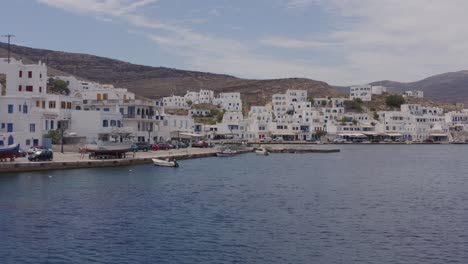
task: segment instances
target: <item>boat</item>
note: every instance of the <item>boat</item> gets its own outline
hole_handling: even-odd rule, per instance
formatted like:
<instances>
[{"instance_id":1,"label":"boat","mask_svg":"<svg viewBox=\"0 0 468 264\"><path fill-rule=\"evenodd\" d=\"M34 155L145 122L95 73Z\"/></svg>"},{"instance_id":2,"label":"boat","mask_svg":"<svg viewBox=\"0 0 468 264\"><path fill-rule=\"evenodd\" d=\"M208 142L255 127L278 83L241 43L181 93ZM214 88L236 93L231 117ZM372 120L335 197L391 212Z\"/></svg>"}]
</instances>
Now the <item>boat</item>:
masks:
<instances>
[{"instance_id":1,"label":"boat","mask_svg":"<svg viewBox=\"0 0 468 264\"><path fill-rule=\"evenodd\" d=\"M168 167L175 167L173 168L179 167L179 165L177 161L175 160L172 161L159 159L153 158L152 159L153 163L155 166Z\"/></svg>"},{"instance_id":2,"label":"boat","mask_svg":"<svg viewBox=\"0 0 468 264\"><path fill-rule=\"evenodd\" d=\"M92 144L86 144L84 148L86 152L100 154L102 155L107 154L125 153L129 151L131 149L132 143L133 142L114 142L104 141L100 141Z\"/></svg>"},{"instance_id":3,"label":"boat","mask_svg":"<svg viewBox=\"0 0 468 264\"><path fill-rule=\"evenodd\" d=\"M0 147L0 159L8 159L8 158L13 160L13 159L18 157L19 155L20 144L14 144L13 145L9 145L4 147Z\"/></svg>"},{"instance_id":4,"label":"boat","mask_svg":"<svg viewBox=\"0 0 468 264\"><path fill-rule=\"evenodd\" d=\"M79 149L81 153L90 153L90 157L97 157L112 156L120 158L124 156L124 154L130 151L133 142L129 140L128 135L116 133L104 138L106 140L99 140L91 144L87 144L83 147Z\"/></svg>"},{"instance_id":5,"label":"boat","mask_svg":"<svg viewBox=\"0 0 468 264\"><path fill-rule=\"evenodd\" d=\"M261 149L256 149L255 152L255 154L259 155L263 155L265 156L269 155L269 152L264 148L259 148Z\"/></svg>"},{"instance_id":6,"label":"boat","mask_svg":"<svg viewBox=\"0 0 468 264\"><path fill-rule=\"evenodd\" d=\"M234 151L230 149L225 149L223 150L218 152L215 154L219 157L228 157L233 156L237 154L237 151Z\"/></svg>"}]
</instances>

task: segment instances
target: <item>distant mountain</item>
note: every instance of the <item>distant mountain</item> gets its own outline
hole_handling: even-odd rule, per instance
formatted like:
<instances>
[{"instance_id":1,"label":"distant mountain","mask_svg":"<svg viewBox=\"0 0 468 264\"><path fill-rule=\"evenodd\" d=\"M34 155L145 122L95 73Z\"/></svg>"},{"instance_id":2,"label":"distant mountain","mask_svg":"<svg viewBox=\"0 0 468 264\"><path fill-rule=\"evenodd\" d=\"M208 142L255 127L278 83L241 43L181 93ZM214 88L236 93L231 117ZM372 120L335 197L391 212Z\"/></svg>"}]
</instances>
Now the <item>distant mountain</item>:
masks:
<instances>
[{"instance_id":1,"label":"distant mountain","mask_svg":"<svg viewBox=\"0 0 468 264\"><path fill-rule=\"evenodd\" d=\"M382 85L388 87L392 87L391 92L403 92L406 90L423 90L425 98L448 102L461 102L467 104L468 102L468 71L459 71L457 72L451 72L432 76L416 82L404 83L386 80L387 81L381 81L370 83L374 85Z\"/></svg>"},{"instance_id":2,"label":"distant mountain","mask_svg":"<svg viewBox=\"0 0 468 264\"><path fill-rule=\"evenodd\" d=\"M227 75L183 70L161 67L153 67L133 64L113 59L89 55L32 48L12 45L13 57L29 62L36 62L40 60L47 64L50 75L72 75L86 80L112 84L117 87L124 87L141 96L152 98L171 95L171 94L182 95L188 90L210 89L216 92L243 92L243 98L247 105L253 105L262 104L271 101L271 94L284 92L288 89L305 89L314 97L329 95L340 95L337 91L324 82L307 79L295 78L268 80L257 80L243 79ZM5 43L0 43L0 57L7 57L7 52Z\"/></svg>"}]
</instances>

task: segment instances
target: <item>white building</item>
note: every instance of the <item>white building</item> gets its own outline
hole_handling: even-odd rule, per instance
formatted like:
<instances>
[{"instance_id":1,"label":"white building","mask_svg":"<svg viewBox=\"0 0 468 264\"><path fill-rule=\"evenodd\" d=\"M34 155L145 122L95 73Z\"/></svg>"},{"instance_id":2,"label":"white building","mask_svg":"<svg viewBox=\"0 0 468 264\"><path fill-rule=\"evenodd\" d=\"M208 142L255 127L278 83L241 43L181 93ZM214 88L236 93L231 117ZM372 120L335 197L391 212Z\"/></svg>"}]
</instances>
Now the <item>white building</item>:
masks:
<instances>
[{"instance_id":1,"label":"white building","mask_svg":"<svg viewBox=\"0 0 468 264\"><path fill-rule=\"evenodd\" d=\"M236 92L231 92L233 93L220 93L213 103L219 107L227 111L242 111L242 104L241 97L240 93Z\"/></svg>"},{"instance_id":2,"label":"white building","mask_svg":"<svg viewBox=\"0 0 468 264\"><path fill-rule=\"evenodd\" d=\"M404 96L409 97L420 98L424 98L424 92L419 90L415 90L417 91L406 91L404 92Z\"/></svg>"},{"instance_id":3,"label":"white building","mask_svg":"<svg viewBox=\"0 0 468 264\"><path fill-rule=\"evenodd\" d=\"M58 113L49 111L46 106L47 98L47 68L45 64L41 62L27 65L12 58L9 64L7 59L0 59L0 74L5 75L6 83L4 94L0 96L0 146L19 143L22 148L28 148L33 145L43 144L43 136L48 130L57 128L57 123Z\"/></svg>"},{"instance_id":4,"label":"white building","mask_svg":"<svg viewBox=\"0 0 468 264\"><path fill-rule=\"evenodd\" d=\"M350 100L359 99L360 99L363 101L371 101L372 99L372 86L370 85L357 85L355 86L351 86L350 89L350 97L349 95Z\"/></svg>"},{"instance_id":5,"label":"white building","mask_svg":"<svg viewBox=\"0 0 468 264\"><path fill-rule=\"evenodd\" d=\"M213 104L213 100L215 99L214 94L214 92L210 90L205 90L201 89L199 92L193 91L187 91L186 95L184 97L187 101L191 101L193 105L194 104Z\"/></svg>"},{"instance_id":6,"label":"white building","mask_svg":"<svg viewBox=\"0 0 468 264\"><path fill-rule=\"evenodd\" d=\"M372 94L377 95L382 95L382 94L387 92L387 88L384 86L371 86L371 88Z\"/></svg>"},{"instance_id":7,"label":"white building","mask_svg":"<svg viewBox=\"0 0 468 264\"><path fill-rule=\"evenodd\" d=\"M184 97L173 95L174 96L167 97L163 97L163 104L165 108L170 109L185 109L189 108L189 105L187 103L187 99Z\"/></svg>"},{"instance_id":8,"label":"white building","mask_svg":"<svg viewBox=\"0 0 468 264\"><path fill-rule=\"evenodd\" d=\"M307 91L303 90L287 90L285 94L274 94L272 97L272 104L275 115L281 115L286 113L294 108L294 103L302 102L306 102L307 100Z\"/></svg>"}]
</instances>

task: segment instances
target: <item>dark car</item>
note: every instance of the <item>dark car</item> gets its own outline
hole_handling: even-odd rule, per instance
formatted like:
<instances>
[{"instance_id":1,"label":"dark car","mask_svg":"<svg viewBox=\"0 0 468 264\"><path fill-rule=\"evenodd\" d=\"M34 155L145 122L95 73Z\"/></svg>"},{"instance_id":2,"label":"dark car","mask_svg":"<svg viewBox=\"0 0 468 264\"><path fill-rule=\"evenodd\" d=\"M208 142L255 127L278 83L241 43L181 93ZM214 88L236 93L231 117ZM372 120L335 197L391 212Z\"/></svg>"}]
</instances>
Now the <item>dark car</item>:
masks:
<instances>
[{"instance_id":1,"label":"dark car","mask_svg":"<svg viewBox=\"0 0 468 264\"><path fill-rule=\"evenodd\" d=\"M188 148L189 145L185 142L181 141L177 142L176 141L173 145L175 146L173 147L180 148Z\"/></svg>"},{"instance_id":2,"label":"dark car","mask_svg":"<svg viewBox=\"0 0 468 264\"><path fill-rule=\"evenodd\" d=\"M139 150L146 152L151 149L151 147L149 143L145 142L136 142L138 143L134 143L131 148L132 151L141 151Z\"/></svg>"},{"instance_id":3,"label":"dark car","mask_svg":"<svg viewBox=\"0 0 468 264\"><path fill-rule=\"evenodd\" d=\"M18 153L19 157L26 157L28 154L25 150L21 149L19 149Z\"/></svg>"},{"instance_id":4,"label":"dark car","mask_svg":"<svg viewBox=\"0 0 468 264\"><path fill-rule=\"evenodd\" d=\"M205 141L196 141L198 142L194 142L192 145L192 147L204 148L208 148L209 147L209 143Z\"/></svg>"},{"instance_id":5,"label":"dark car","mask_svg":"<svg viewBox=\"0 0 468 264\"><path fill-rule=\"evenodd\" d=\"M37 151L29 155L28 159L31 161L47 161L45 160L52 161L53 159L53 154L52 150L44 149L40 149L42 150L37 150Z\"/></svg>"}]
</instances>

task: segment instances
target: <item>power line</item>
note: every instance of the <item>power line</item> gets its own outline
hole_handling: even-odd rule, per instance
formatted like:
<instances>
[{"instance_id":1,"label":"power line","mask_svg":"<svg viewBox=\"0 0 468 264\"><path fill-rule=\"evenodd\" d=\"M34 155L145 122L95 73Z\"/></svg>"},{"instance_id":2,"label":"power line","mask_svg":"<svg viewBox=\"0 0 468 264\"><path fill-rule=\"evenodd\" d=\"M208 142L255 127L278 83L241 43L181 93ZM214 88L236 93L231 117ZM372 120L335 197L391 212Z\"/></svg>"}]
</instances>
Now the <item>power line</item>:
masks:
<instances>
[{"instance_id":1,"label":"power line","mask_svg":"<svg viewBox=\"0 0 468 264\"><path fill-rule=\"evenodd\" d=\"M2 37L6 37L8 40L8 63L10 63L10 40L13 36L14 37L16 36L12 34L8 34L0 36Z\"/></svg>"}]
</instances>

